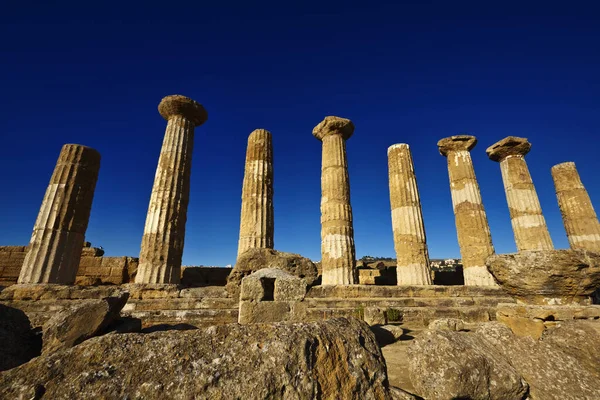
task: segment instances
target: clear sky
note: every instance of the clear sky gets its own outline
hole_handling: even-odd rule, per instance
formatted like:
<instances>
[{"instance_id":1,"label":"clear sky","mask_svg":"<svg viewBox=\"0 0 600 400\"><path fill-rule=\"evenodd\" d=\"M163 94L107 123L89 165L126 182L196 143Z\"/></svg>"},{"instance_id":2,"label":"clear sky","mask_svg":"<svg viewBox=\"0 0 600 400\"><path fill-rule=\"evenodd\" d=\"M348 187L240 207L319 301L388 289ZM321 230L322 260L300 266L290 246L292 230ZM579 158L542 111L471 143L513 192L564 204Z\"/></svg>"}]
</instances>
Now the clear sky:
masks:
<instances>
[{"instance_id":1,"label":"clear sky","mask_svg":"<svg viewBox=\"0 0 600 400\"><path fill-rule=\"evenodd\" d=\"M62 144L79 143L98 149L102 162L86 239L106 250L106 255L138 255L153 179L166 124L156 110L162 96L183 93L204 105L210 119L196 131L183 265L224 265L234 263L237 249L241 193L247 136L258 127L273 133L275 184L275 248L320 260L320 183L321 143L310 133L326 114L350 118L357 128L347 145L357 256L394 256L387 171L387 146L407 142L412 148L431 257L459 257L445 158L438 154L437 140L466 131L480 140L472 155L497 253L516 251L499 166L487 158L485 148L508 135L528 137L534 147L526 158L556 248L568 247L549 169L557 163L574 160L596 208L600 212L599 144L600 134L600 11L594 2L481 1L343 2L322 1L120 2L8 2L0 14L0 83L2 99L0 126L0 245L26 245Z\"/></svg>"}]
</instances>

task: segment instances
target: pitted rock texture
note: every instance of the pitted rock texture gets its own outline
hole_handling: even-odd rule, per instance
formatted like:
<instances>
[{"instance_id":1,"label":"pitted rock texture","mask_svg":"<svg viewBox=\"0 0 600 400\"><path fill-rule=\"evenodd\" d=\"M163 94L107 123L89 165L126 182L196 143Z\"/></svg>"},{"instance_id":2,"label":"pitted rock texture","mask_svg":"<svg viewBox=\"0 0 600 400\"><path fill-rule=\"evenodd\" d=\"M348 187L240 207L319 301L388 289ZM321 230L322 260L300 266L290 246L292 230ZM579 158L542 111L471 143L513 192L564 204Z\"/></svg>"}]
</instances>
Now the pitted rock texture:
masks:
<instances>
[{"instance_id":1,"label":"pitted rock texture","mask_svg":"<svg viewBox=\"0 0 600 400\"><path fill-rule=\"evenodd\" d=\"M560 304L585 303L587 299L600 285L600 254L581 250L553 250L551 251L526 251L518 253L490 256L486 263L490 271L505 291L510 295L527 304Z\"/></svg>"},{"instance_id":2,"label":"pitted rock texture","mask_svg":"<svg viewBox=\"0 0 600 400\"><path fill-rule=\"evenodd\" d=\"M415 388L416 393L429 400L473 399L484 400L519 400L524 399L528 389L528 385L521 377L518 372L500 352L494 349L480 337L474 334L441 330L427 330L415 339L407 348L409 373L410 379Z\"/></svg>"},{"instance_id":3,"label":"pitted rock texture","mask_svg":"<svg viewBox=\"0 0 600 400\"><path fill-rule=\"evenodd\" d=\"M229 294L235 298L239 297L241 281L245 277L259 270L266 268L277 268L298 277L305 279L306 283L310 286L314 284L318 277L318 272L314 263L309 259L296 254L291 253L281 252L271 249L254 248L247 251L240 255L230 275L228 276L226 288Z\"/></svg>"},{"instance_id":4,"label":"pitted rock texture","mask_svg":"<svg viewBox=\"0 0 600 400\"><path fill-rule=\"evenodd\" d=\"M185 96L179 95L171 95L163 98L159 104L158 109L161 116L167 121L174 116L182 116L194 123L195 126L202 125L208 118L207 112L201 104Z\"/></svg>"},{"instance_id":5,"label":"pitted rock texture","mask_svg":"<svg viewBox=\"0 0 600 400\"><path fill-rule=\"evenodd\" d=\"M349 119L333 116L326 116L324 120L317 125L313 130L313 134L317 139L321 140L325 137L331 134L340 134L344 140L349 139L352 135L354 131L354 127L353 123Z\"/></svg>"},{"instance_id":6,"label":"pitted rock texture","mask_svg":"<svg viewBox=\"0 0 600 400\"><path fill-rule=\"evenodd\" d=\"M574 162L566 162L552 167L551 171L558 201L567 235L571 248L575 249L579 248L591 251L600 252L600 223L587 191L584 187Z\"/></svg>"},{"instance_id":7,"label":"pitted rock texture","mask_svg":"<svg viewBox=\"0 0 600 400\"><path fill-rule=\"evenodd\" d=\"M129 294L126 292L117 297L108 297L104 299L90 300L82 300L72 307L60 311L48 320L43 326L43 347L42 352L46 354L54 352L58 350L74 346L100 333L112 323L119 318L120 312L128 300Z\"/></svg>"},{"instance_id":8,"label":"pitted rock texture","mask_svg":"<svg viewBox=\"0 0 600 400\"><path fill-rule=\"evenodd\" d=\"M75 144L65 144L62 148L35 223L28 250L19 274L18 283L24 284L35 283L74 284L82 251L100 167L100 155L96 150L89 147Z\"/></svg>"},{"instance_id":9,"label":"pitted rock texture","mask_svg":"<svg viewBox=\"0 0 600 400\"><path fill-rule=\"evenodd\" d=\"M106 399L141 398L148 400L157 399L190 399L194 398L227 399L391 399L383 356L367 325L355 319L340 318L316 323L282 324L222 325L200 330L158 332L147 334L113 334L91 339L75 347L49 355L44 355L29 363L0 375L0 399L34 398L34 393L44 392L43 399Z\"/></svg>"},{"instance_id":10,"label":"pitted rock texture","mask_svg":"<svg viewBox=\"0 0 600 400\"><path fill-rule=\"evenodd\" d=\"M0 371L11 369L29 361L40 354L41 348L41 336L33 330L28 318L23 311L0 304Z\"/></svg>"}]
</instances>

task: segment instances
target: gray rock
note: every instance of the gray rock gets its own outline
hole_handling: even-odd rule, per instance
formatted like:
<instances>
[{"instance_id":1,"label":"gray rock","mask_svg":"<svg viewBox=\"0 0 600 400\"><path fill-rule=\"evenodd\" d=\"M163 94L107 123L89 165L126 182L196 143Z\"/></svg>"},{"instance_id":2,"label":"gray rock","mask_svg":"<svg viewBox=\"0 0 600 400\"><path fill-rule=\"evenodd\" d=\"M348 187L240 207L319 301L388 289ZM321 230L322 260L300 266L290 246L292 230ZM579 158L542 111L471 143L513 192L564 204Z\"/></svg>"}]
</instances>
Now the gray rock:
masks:
<instances>
[{"instance_id":1,"label":"gray rock","mask_svg":"<svg viewBox=\"0 0 600 400\"><path fill-rule=\"evenodd\" d=\"M509 400L523 400L527 393L527 384L499 351L495 350L479 336L472 333L441 330L427 330L413 340L407 349L409 376L417 394L429 400L473 399L488 400L496 399Z\"/></svg>"},{"instance_id":2,"label":"gray rock","mask_svg":"<svg viewBox=\"0 0 600 400\"><path fill-rule=\"evenodd\" d=\"M391 399L384 360L373 335L366 324L355 319L338 318L320 322L240 325L236 324L215 326L200 330L158 332L147 334L131 334L107 335L94 338L72 348L41 356L28 363L0 375L0 399L32 398L36 390L45 392L44 398L53 399L105 399L142 398L147 400L204 398L217 399Z\"/></svg>"},{"instance_id":3,"label":"gray rock","mask_svg":"<svg viewBox=\"0 0 600 400\"><path fill-rule=\"evenodd\" d=\"M600 399L600 330L600 323L596 321L566 321L561 323L560 327L549 329L544 332L541 340L535 340L530 337L519 337L514 335L509 328L499 323L489 323L483 325L475 332L488 343L489 348L501 352L522 377L529 383L531 399L561 400Z\"/></svg>"},{"instance_id":4,"label":"gray rock","mask_svg":"<svg viewBox=\"0 0 600 400\"><path fill-rule=\"evenodd\" d=\"M264 249L256 248L247 251L240 255L231 273L228 277L226 287L229 294L235 298L239 297L241 281L246 276L252 273L265 268L276 268L287 272L300 278L304 278L306 282L309 286L314 284L318 277L317 267L310 259L303 257L297 254L281 252L271 249Z\"/></svg>"},{"instance_id":5,"label":"gray rock","mask_svg":"<svg viewBox=\"0 0 600 400\"><path fill-rule=\"evenodd\" d=\"M490 256L486 261L487 268L506 292L525 303L532 304L560 304L579 303L587 300L600 285L600 254L581 250L552 250L550 251L525 251L517 253Z\"/></svg>"},{"instance_id":6,"label":"gray rock","mask_svg":"<svg viewBox=\"0 0 600 400\"><path fill-rule=\"evenodd\" d=\"M451 318L440 318L442 319L437 319L429 323L428 329L433 330L459 331L464 329L464 323L461 319Z\"/></svg>"},{"instance_id":7,"label":"gray rock","mask_svg":"<svg viewBox=\"0 0 600 400\"><path fill-rule=\"evenodd\" d=\"M41 336L33 331L29 320L26 314L20 310L0 304L0 371L8 370L22 364L39 355L41 350Z\"/></svg>"},{"instance_id":8,"label":"gray rock","mask_svg":"<svg viewBox=\"0 0 600 400\"><path fill-rule=\"evenodd\" d=\"M97 300L85 300L77 301L77 304L71 307L65 308L49 319L43 326L43 344L42 353L50 353L60 349L72 347L100 333L112 323L119 318L120 311L124 306L128 299L130 293L124 292L118 297L109 297Z\"/></svg>"}]
</instances>

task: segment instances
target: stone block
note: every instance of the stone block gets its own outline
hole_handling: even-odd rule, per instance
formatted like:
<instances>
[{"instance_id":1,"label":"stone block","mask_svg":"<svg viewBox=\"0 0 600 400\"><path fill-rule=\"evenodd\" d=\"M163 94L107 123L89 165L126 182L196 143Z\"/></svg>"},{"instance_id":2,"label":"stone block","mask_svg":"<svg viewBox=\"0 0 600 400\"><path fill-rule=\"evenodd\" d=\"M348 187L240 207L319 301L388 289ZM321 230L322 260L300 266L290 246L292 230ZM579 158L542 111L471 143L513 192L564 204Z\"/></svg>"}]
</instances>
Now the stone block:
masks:
<instances>
[{"instance_id":1,"label":"stone block","mask_svg":"<svg viewBox=\"0 0 600 400\"><path fill-rule=\"evenodd\" d=\"M290 275L290 277L283 278L279 278L275 280L274 289L274 301L302 301L306 295L307 287L306 283L304 280Z\"/></svg>"},{"instance_id":2,"label":"stone block","mask_svg":"<svg viewBox=\"0 0 600 400\"><path fill-rule=\"evenodd\" d=\"M367 324L371 325L386 325L387 321L385 310L375 307L366 307L364 310L364 320Z\"/></svg>"},{"instance_id":3,"label":"stone block","mask_svg":"<svg viewBox=\"0 0 600 400\"><path fill-rule=\"evenodd\" d=\"M238 322L241 324L258 323L270 323L287 321L292 317L290 302L274 301L259 302L247 301L240 301L239 316Z\"/></svg>"},{"instance_id":4,"label":"stone block","mask_svg":"<svg viewBox=\"0 0 600 400\"><path fill-rule=\"evenodd\" d=\"M307 285L305 281L282 270L271 268L262 269L243 278L241 288L241 299L251 301L300 301L305 297Z\"/></svg>"}]
</instances>

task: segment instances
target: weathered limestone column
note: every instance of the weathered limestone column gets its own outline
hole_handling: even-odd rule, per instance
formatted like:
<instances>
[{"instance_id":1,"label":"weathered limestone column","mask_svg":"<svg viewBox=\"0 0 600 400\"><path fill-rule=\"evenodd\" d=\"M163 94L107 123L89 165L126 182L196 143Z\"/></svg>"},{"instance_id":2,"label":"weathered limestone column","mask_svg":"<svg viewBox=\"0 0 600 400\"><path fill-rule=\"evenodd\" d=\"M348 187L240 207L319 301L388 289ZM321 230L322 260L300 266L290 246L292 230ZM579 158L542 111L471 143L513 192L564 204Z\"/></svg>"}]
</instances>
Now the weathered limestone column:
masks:
<instances>
[{"instance_id":1,"label":"weathered limestone column","mask_svg":"<svg viewBox=\"0 0 600 400\"><path fill-rule=\"evenodd\" d=\"M250 248L274 248L274 219L273 196L273 157L271 137L271 133L263 129L256 129L249 135L247 148L245 170L242 193L242 204L240 222L240 232L238 248L238 256Z\"/></svg>"},{"instance_id":2,"label":"weathered limestone column","mask_svg":"<svg viewBox=\"0 0 600 400\"><path fill-rule=\"evenodd\" d=\"M392 223L394 238L394 243L397 259L397 285L428 285L432 284L429 262L420 198L415 175L412 156L408 144L394 144L388 148L389 185L392 214Z\"/></svg>"},{"instance_id":3,"label":"weathered limestone column","mask_svg":"<svg viewBox=\"0 0 600 400\"><path fill-rule=\"evenodd\" d=\"M438 145L440 153L447 158L452 200L459 245L462 259L465 285L472 286L496 286L494 279L487 269L485 262L488 256L495 254L489 227L470 153L477 143L476 137L467 135L458 135L439 140Z\"/></svg>"},{"instance_id":4,"label":"weathered limestone column","mask_svg":"<svg viewBox=\"0 0 600 400\"><path fill-rule=\"evenodd\" d=\"M600 224L588 194L582 183L574 162L565 162L552 167L551 171L556 191L559 206L562 215L563 221L571 249L583 249L596 252L600 252Z\"/></svg>"},{"instance_id":5,"label":"weathered limestone column","mask_svg":"<svg viewBox=\"0 0 600 400\"><path fill-rule=\"evenodd\" d=\"M148 284L179 283L186 224L190 185L191 163L194 133L194 128L204 123L207 119L207 114L202 105L187 97L178 95L164 97L158 107L160 115L168 121L154 181L142 241L138 271L135 282Z\"/></svg>"},{"instance_id":6,"label":"weathered limestone column","mask_svg":"<svg viewBox=\"0 0 600 400\"><path fill-rule=\"evenodd\" d=\"M352 211L350 201L350 191L345 144L345 140L350 138L354 130L354 125L350 120L333 116L328 116L313 129L313 135L322 142L322 167L321 186L322 190L321 207L321 245L322 285L343 285L354 284L358 282L356 266Z\"/></svg>"},{"instance_id":7,"label":"weathered limestone column","mask_svg":"<svg viewBox=\"0 0 600 400\"><path fill-rule=\"evenodd\" d=\"M18 280L20 284L52 283L57 284L74 284L79 264L100 166L100 154L92 148L75 144L66 144L62 148L38 215L30 242L29 249L25 257Z\"/></svg>"},{"instance_id":8,"label":"weathered limestone column","mask_svg":"<svg viewBox=\"0 0 600 400\"><path fill-rule=\"evenodd\" d=\"M553 249L552 241L542 212L540 203L526 163L524 157L530 150L531 144L524 138L509 136L487 148L486 153L491 160L500 162L501 171L505 189L514 235L518 251L533 250L549 250Z\"/></svg>"}]
</instances>

